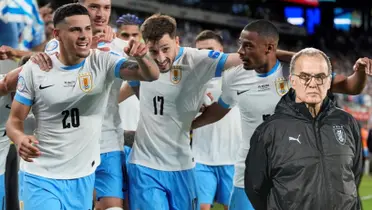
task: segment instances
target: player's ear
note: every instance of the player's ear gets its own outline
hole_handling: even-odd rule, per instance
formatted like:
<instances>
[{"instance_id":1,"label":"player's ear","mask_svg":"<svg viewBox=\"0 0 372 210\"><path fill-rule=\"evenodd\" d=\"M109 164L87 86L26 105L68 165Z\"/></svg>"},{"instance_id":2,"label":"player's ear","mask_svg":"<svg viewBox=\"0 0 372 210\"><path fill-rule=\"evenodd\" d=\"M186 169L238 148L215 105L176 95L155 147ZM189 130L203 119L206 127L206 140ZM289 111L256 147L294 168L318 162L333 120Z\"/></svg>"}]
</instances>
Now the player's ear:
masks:
<instances>
[{"instance_id":1,"label":"player's ear","mask_svg":"<svg viewBox=\"0 0 372 210\"><path fill-rule=\"evenodd\" d=\"M59 41L60 41L59 32L59 30L55 28L54 27L53 32L54 38Z\"/></svg>"},{"instance_id":2,"label":"player's ear","mask_svg":"<svg viewBox=\"0 0 372 210\"><path fill-rule=\"evenodd\" d=\"M176 45L179 45L180 41L179 43L179 36L177 36L175 37Z\"/></svg>"},{"instance_id":3,"label":"player's ear","mask_svg":"<svg viewBox=\"0 0 372 210\"><path fill-rule=\"evenodd\" d=\"M267 45L267 54L269 54L269 53L274 51L275 49L275 48L274 44L270 43Z\"/></svg>"}]
</instances>

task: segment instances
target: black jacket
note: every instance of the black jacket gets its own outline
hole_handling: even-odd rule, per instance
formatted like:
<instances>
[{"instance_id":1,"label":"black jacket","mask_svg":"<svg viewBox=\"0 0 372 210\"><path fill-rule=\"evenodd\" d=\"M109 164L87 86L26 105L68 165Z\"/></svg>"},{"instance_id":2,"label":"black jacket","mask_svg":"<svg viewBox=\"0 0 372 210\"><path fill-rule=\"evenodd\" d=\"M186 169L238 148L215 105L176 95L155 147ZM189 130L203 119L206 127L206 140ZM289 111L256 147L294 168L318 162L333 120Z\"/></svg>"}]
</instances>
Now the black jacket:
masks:
<instances>
[{"instance_id":1,"label":"black jacket","mask_svg":"<svg viewBox=\"0 0 372 210\"><path fill-rule=\"evenodd\" d=\"M280 101L276 107L275 114L257 128L252 137L250 150L246 160L245 181L245 191L254 208L258 210L357 210L361 209L357 191L362 171L362 155L360 135L356 120L349 114L337 108L331 100L325 99L319 115L314 119L309 112L305 104L301 103L295 103L295 92L291 89Z\"/></svg>"}]
</instances>

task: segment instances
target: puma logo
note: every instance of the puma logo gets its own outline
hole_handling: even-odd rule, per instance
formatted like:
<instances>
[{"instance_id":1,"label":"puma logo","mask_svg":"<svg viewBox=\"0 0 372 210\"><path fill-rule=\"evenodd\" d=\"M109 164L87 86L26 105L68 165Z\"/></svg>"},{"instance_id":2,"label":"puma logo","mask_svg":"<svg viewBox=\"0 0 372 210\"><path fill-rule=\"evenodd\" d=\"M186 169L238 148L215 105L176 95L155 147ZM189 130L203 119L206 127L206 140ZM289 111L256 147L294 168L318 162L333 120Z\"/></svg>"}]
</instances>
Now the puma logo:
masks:
<instances>
[{"instance_id":1,"label":"puma logo","mask_svg":"<svg viewBox=\"0 0 372 210\"><path fill-rule=\"evenodd\" d=\"M300 135L299 133L298 138L290 137L289 136L289 141L296 141L300 144L301 144L300 139L299 141Z\"/></svg>"}]
</instances>

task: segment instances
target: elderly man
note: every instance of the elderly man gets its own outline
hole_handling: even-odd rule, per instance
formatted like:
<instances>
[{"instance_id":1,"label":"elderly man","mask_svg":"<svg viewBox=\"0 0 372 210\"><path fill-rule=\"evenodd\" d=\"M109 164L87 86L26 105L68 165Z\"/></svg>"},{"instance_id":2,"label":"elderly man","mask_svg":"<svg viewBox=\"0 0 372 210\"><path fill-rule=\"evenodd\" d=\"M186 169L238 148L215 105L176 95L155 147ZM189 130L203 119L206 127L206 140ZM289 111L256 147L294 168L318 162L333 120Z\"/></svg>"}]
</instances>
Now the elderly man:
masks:
<instances>
[{"instance_id":1,"label":"elderly man","mask_svg":"<svg viewBox=\"0 0 372 210\"><path fill-rule=\"evenodd\" d=\"M307 48L297 53L292 59L290 67L291 72L290 79L293 88L280 100L273 115L257 128L251 139L251 147L246 160L245 183L245 190L255 210L270 209L339 209L352 210L360 209L361 205L358 196L357 188L362 171L362 157L360 135L356 120L349 114L335 107L334 103L326 96L331 84L331 65L327 56L317 49Z\"/></svg>"}]
</instances>

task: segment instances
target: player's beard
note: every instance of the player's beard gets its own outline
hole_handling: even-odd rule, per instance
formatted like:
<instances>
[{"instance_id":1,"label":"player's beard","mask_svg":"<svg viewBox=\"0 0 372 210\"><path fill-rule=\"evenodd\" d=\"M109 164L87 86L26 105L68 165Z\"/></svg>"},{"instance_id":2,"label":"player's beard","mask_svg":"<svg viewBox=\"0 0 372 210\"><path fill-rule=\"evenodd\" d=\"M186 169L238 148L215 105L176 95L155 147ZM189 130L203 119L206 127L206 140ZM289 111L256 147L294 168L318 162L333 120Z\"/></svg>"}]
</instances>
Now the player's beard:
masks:
<instances>
[{"instance_id":1,"label":"player's beard","mask_svg":"<svg viewBox=\"0 0 372 210\"><path fill-rule=\"evenodd\" d=\"M171 69L172 65L172 64L171 60L167 58L164 62L161 63L166 65L160 65L158 61L156 61L157 64L159 68L161 73L165 73L169 71Z\"/></svg>"}]
</instances>

